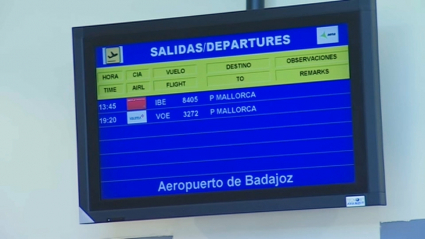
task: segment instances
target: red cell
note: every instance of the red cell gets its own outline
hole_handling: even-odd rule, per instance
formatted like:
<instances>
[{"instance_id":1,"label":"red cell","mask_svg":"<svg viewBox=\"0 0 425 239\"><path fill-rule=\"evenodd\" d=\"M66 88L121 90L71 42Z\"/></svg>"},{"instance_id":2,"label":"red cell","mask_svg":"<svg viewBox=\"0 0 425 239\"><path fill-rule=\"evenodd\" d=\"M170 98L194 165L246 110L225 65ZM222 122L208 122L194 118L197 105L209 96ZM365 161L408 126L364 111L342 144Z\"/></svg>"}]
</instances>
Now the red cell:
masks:
<instances>
[{"instance_id":1,"label":"red cell","mask_svg":"<svg viewBox=\"0 0 425 239\"><path fill-rule=\"evenodd\" d=\"M139 110L146 109L146 97L141 97L143 98L131 98L127 99L127 110Z\"/></svg>"}]
</instances>

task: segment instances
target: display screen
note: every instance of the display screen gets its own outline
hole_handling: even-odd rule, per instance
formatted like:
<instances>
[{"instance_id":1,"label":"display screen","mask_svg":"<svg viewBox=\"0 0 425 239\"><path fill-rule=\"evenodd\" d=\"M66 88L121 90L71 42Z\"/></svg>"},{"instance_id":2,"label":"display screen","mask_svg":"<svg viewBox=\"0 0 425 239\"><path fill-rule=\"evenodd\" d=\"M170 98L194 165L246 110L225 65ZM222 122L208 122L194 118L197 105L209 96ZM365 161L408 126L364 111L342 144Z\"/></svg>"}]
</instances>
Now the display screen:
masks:
<instances>
[{"instance_id":1,"label":"display screen","mask_svg":"<svg viewBox=\"0 0 425 239\"><path fill-rule=\"evenodd\" d=\"M96 48L97 85L101 194L101 200L150 197L234 191L349 184L356 182L353 134L352 102L349 59L348 25L335 25L299 28L238 34L100 47Z\"/></svg>"}]
</instances>

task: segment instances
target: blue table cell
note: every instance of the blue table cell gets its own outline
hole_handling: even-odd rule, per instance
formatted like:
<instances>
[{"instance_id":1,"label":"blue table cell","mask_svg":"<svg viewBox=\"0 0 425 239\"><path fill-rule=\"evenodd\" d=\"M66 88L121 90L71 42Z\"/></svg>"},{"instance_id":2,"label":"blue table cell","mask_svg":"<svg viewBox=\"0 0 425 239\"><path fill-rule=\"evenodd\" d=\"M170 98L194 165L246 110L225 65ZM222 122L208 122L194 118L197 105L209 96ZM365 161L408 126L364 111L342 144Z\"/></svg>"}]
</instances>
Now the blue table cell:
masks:
<instances>
[{"instance_id":1,"label":"blue table cell","mask_svg":"<svg viewBox=\"0 0 425 239\"><path fill-rule=\"evenodd\" d=\"M181 121L172 123L156 124L139 124L131 126L121 127L105 127L100 129L100 140L104 140L128 138L169 135L182 134L190 134L200 132L235 130L270 127L312 124L318 124L330 122L343 122L352 120L352 113L350 108L345 109L319 110L303 112L271 115L261 115L250 117L216 118L207 122L203 120L185 121Z\"/></svg>"},{"instance_id":2,"label":"blue table cell","mask_svg":"<svg viewBox=\"0 0 425 239\"><path fill-rule=\"evenodd\" d=\"M99 114L106 113L118 112L127 110L127 99L113 99L111 100L99 100L98 103L98 110Z\"/></svg>"},{"instance_id":3,"label":"blue table cell","mask_svg":"<svg viewBox=\"0 0 425 239\"><path fill-rule=\"evenodd\" d=\"M351 107L351 96L348 94L343 94L341 95L331 95L315 97L299 98L295 98L278 100L237 103L231 103L215 105L206 105L194 107L182 108L175 108L159 110L148 110L148 123L177 121L184 120L193 120L215 118L222 117L249 116L263 114L270 114L282 112L304 111L322 109L334 108Z\"/></svg>"},{"instance_id":4,"label":"blue table cell","mask_svg":"<svg viewBox=\"0 0 425 239\"><path fill-rule=\"evenodd\" d=\"M124 112L120 113L111 113L99 114L98 117L98 124L100 128L110 126L127 125L127 114Z\"/></svg>"},{"instance_id":5,"label":"blue table cell","mask_svg":"<svg viewBox=\"0 0 425 239\"><path fill-rule=\"evenodd\" d=\"M113 167L137 165L145 165L171 163L228 159L258 157L295 154L304 154L322 152L328 152L353 150L353 142L352 137L337 137L339 138L317 139L303 140L269 143L262 143L216 147L195 148L183 150L165 150L135 153L117 154L101 155L101 167Z\"/></svg>"},{"instance_id":6,"label":"blue table cell","mask_svg":"<svg viewBox=\"0 0 425 239\"><path fill-rule=\"evenodd\" d=\"M267 170L313 167L320 167L338 165L354 164L354 156L352 151L340 152L318 154L296 155L256 158L251 158L231 160L208 161L188 163L160 165L140 166L113 168L108 168L102 169L102 181L128 180L158 178L167 178L197 175L204 175L228 173L239 172Z\"/></svg>"},{"instance_id":7,"label":"blue table cell","mask_svg":"<svg viewBox=\"0 0 425 239\"><path fill-rule=\"evenodd\" d=\"M336 81L332 81L318 82L299 84L259 87L213 91L206 92L188 93L154 96L147 97L147 109L153 109L175 107L181 107L230 102L234 102L264 100L280 98L300 97L307 96L346 93L350 93L350 80L340 80Z\"/></svg>"},{"instance_id":8,"label":"blue table cell","mask_svg":"<svg viewBox=\"0 0 425 239\"><path fill-rule=\"evenodd\" d=\"M336 95L316 97L289 99L284 100L264 101L245 103L232 103L219 105L205 106L201 106L190 108L177 108L162 110L147 110L147 124L152 123L166 123L185 120L196 120L233 117L251 116L267 114L287 113L308 111L330 109L335 109L351 107L351 96L347 94L342 95ZM116 113L114 114L101 114L100 118L110 117L120 119L127 117L126 113ZM126 125L126 121L122 120L117 120L119 121L106 124L102 124L102 126L107 126ZM134 111L133 113L138 113Z\"/></svg>"},{"instance_id":9,"label":"blue table cell","mask_svg":"<svg viewBox=\"0 0 425 239\"><path fill-rule=\"evenodd\" d=\"M104 141L100 143L100 153L103 154L117 153L136 152L156 150L166 150L205 147L215 147L244 144L252 144L264 142L269 142L295 140L314 138L324 138L353 135L351 122L344 123L339 123L316 125L309 125L294 127L280 127L261 129L224 132L215 132L196 134L177 135L173 136L153 137L138 138L121 140Z\"/></svg>"}]
</instances>

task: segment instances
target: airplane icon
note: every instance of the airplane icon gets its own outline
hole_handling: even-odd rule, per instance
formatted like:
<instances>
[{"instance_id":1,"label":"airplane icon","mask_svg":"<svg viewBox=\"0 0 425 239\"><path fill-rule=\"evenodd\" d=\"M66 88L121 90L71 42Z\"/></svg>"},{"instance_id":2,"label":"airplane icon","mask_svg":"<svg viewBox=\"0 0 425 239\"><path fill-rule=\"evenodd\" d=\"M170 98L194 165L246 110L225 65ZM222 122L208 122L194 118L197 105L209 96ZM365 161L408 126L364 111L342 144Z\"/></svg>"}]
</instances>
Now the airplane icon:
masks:
<instances>
[{"instance_id":1,"label":"airplane icon","mask_svg":"<svg viewBox=\"0 0 425 239\"><path fill-rule=\"evenodd\" d=\"M123 59L122 51L122 47L112 47L110 48L103 48L103 60L104 64L111 64L122 63Z\"/></svg>"},{"instance_id":2,"label":"airplane icon","mask_svg":"<svg viewBox=\"0 0 425 239\"><path fill-rule=\"evenodd\" d=\"M113 53L111 50L110 54L112 55L106 56L110 59L113 58L119 55L117 54L119 53Z\"/></svg>"}]
</instances>

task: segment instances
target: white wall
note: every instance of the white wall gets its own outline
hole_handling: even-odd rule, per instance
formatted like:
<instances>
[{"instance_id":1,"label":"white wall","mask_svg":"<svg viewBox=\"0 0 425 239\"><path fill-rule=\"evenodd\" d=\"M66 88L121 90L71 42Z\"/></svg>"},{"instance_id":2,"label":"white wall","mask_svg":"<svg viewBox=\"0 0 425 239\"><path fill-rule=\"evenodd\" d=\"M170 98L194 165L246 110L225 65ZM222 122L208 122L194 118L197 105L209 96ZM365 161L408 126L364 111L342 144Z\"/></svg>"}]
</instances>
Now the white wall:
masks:
<instances>
[{"instance_id":1,"label":"white wall","mask_svg":"<svg viewBox=\"0 0 425 239\"><path fill-rule=\"evenodd\" d=\"M93 225L78 225L77 179L74 110L71 27L76 26L231 11L244 9L246 0L125 0L121 1L105 0L40 0L22 1L0 0L0 238L38 238L42 239L57 238L83 239L118 238L136 236L174 235L176 239L269 238L314 239L346 238L379 239L379 222L425 218L425 156L425 106L425 46L424 41L425 34L424 0L378 0L381 72L385 153L388 199L388 207L299 211L206 217ZM302 1L268 0L268 7L294 3Z\"/></svg>"}]
</instances>

